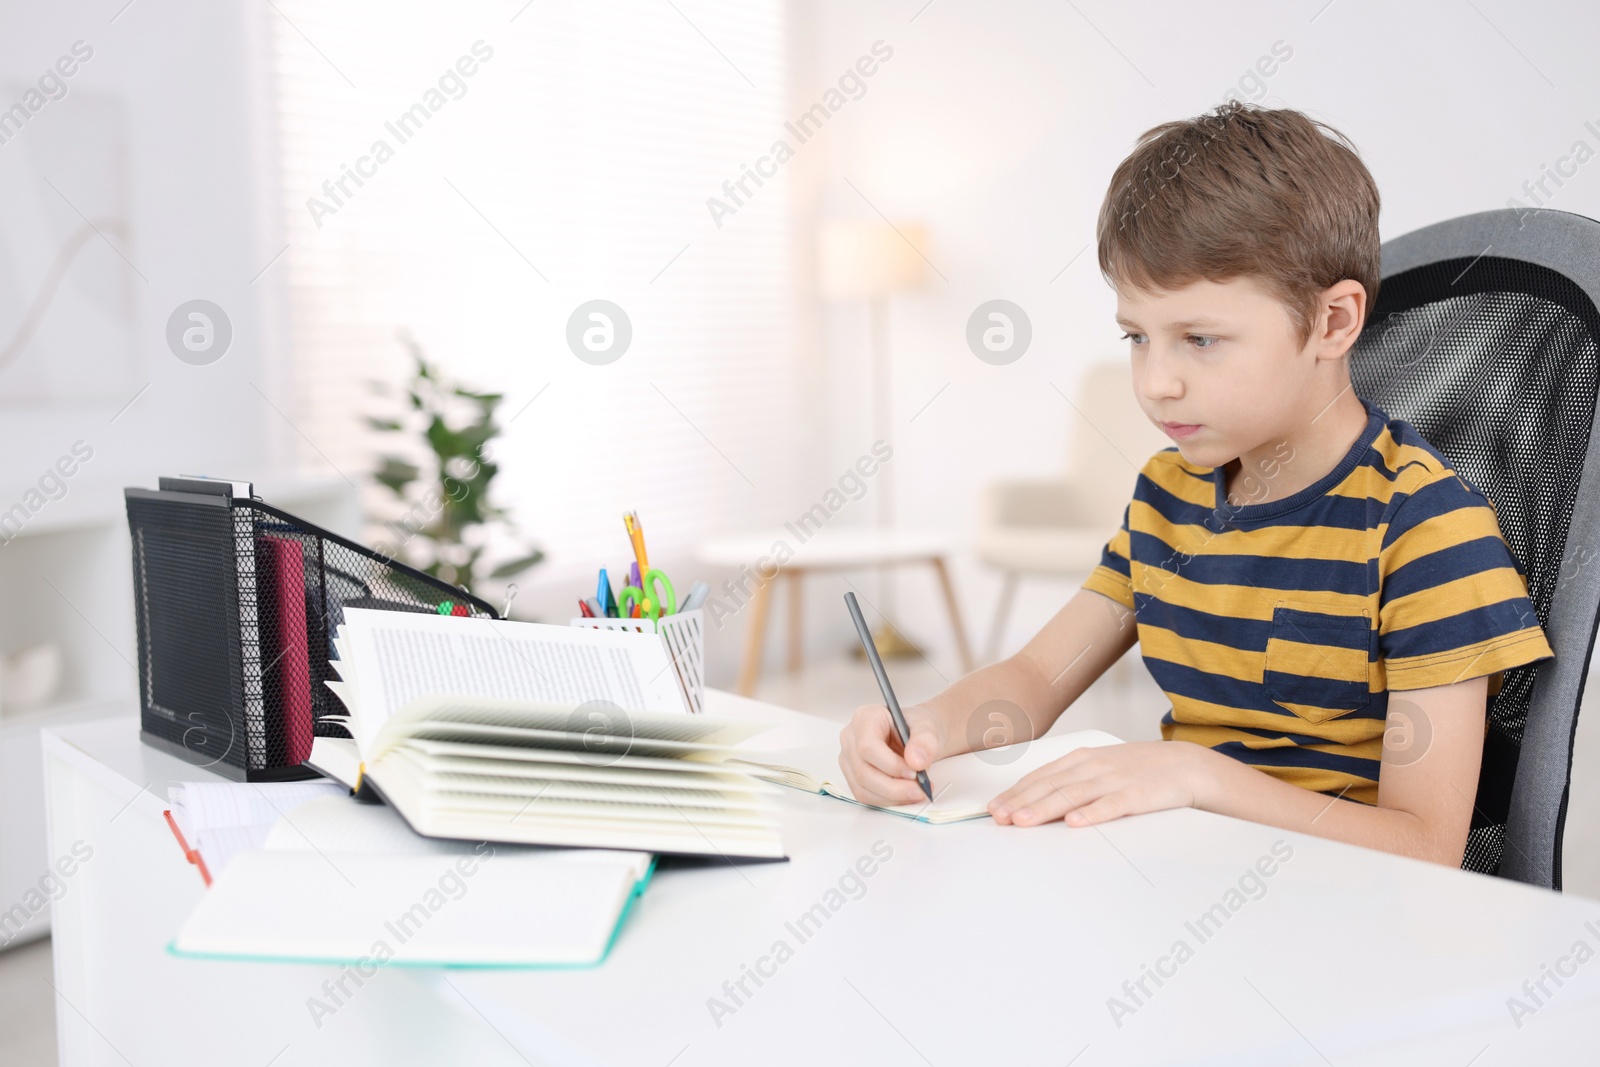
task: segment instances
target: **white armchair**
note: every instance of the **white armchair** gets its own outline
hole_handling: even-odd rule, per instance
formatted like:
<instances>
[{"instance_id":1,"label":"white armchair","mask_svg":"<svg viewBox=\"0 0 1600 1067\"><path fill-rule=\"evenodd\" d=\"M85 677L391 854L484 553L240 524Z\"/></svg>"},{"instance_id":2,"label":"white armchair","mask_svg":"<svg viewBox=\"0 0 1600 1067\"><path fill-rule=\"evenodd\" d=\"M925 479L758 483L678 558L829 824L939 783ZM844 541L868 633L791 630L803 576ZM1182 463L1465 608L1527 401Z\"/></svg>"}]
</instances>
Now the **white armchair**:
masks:
<instances>
[{"instance_id":1,"label":"white armchair","mask_svg":"<svg viewBox=\"0 0 1600 1067\"><path fill-rule=\"evenodd\" d=\"M1047 480L1002 480L988 484L982 494L977 549L980 559L1003 572L1003 582L985 652L986 662L995 660L1021 576L1087 577L1099 560L1101 550L1119 524L1143 462L1172 442L1145 417L1133 395L1129 365L1125 359L1094 364L1085 373L1078 398L1065 408L1072 445L1071 460L1064 477Z\"/></svg>"}]
</instances>

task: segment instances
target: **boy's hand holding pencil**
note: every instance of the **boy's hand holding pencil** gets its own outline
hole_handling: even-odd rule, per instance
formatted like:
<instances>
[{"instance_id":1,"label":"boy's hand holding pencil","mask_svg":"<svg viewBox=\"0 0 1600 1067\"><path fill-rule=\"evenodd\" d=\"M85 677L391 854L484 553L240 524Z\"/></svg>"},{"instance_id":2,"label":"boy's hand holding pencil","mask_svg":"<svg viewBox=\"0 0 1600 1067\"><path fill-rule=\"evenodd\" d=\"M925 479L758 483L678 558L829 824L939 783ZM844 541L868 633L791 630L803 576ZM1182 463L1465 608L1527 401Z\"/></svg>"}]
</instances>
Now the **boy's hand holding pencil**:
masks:
<instances>
[{"instance_id":1,"label":"boy's hand holding pencil","mask_svg":"<svg viewBox=\"0 0 1600 1067\"><path fill-rule=\"evenodd\" d=\"M903 713L910 731L909 741L902 745L888 707L884 704L867 704L857 708L850 722L841 732L840 764L853 795L863 802L885 806L921 803L928 801L917 780L917 771L925 772L937 760L956 753L946 751L945 732L941 720L929 709L914 705L903 708Z\"/></svg>"}]
</instances>

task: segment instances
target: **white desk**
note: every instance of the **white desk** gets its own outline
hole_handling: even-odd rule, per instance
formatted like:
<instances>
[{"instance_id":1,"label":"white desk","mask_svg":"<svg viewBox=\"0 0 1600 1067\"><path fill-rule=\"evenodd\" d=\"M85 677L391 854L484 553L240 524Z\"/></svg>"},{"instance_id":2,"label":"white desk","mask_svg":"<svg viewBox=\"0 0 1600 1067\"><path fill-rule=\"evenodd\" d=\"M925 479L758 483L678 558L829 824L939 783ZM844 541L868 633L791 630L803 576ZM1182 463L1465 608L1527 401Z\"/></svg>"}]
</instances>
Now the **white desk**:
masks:
<instances>
[{"instance_id":1,"label":"white desk","mask_svg":"<svg viewBox=\"0 0 1600 1067\"><path fill-rule=\"evenodd\" d=\"M94 850L53 907L61 1064L243 1064L612 1064L657 1067L739 1063L854 1064L1144 1063L1489 1065L1590 1061L1600 1026L1600 955L1582 965L1518 1028L1506 1002L1581 941L1600 952L1600 904L1187 810L1123 820L1097 829L995 827L989 820L934 828L799 792L781 798L790 862L733 866L721 861L660 869L603 966L590 970L534 972L380 970L318 1027L307 1005L336 968L175 960L163 948L204 889L161 820L165 783L208 774L139 744L131 717L54 729L44 736L52 857L81 840ZM1281 839L1294 852L1202 942L1192 924ZM712 713L778 718L789 742L835 735L835 725L714 691ZM1183 939L1193 952L1136 1006L1122 989ZM880 856L858 899L827 894L876 844ZM735 1003L723 987L759 965L766 975ZM836 908L798 933L791 925L816 904ZM1116 1024L1106 1002L1115 995L1138 1009ZM714 1021L710 997L737 1009Z\"/></svg>"}]
</instances>

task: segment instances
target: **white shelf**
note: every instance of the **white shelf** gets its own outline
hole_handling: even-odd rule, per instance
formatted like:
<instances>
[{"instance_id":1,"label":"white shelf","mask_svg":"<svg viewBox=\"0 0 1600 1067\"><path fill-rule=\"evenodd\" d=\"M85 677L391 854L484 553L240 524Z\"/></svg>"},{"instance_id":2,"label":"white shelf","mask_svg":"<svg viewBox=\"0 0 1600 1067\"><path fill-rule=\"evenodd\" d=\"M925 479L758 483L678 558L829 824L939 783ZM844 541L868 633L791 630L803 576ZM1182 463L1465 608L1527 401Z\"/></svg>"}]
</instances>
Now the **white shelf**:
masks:
<instances>
[{"instance_id":1,"label":"white shelf","mask_svg":"<svg viewBox=\"0 0 1600 1067\"><path fill-rule=\"evenodd\" d=\"M0 744L20 735L35 734L40 729L86 718L110 717L131 711L136 714L137 708L133 693L59 702L47 707L27 711L0 714Z\"/></svg>"},{"instance_id":2,"label":"white shelf","mask_svg":"<svg viewBox=\"0 0 1600 1067\"><path fill-rule=\"evenodd\" d=\"M47 855L41 729L113 717L136 722L136 704L131 697L118 700L85 701L61 705L24 716L0 717L0 899L6 908L26 899L30 892L37 892L53 858ZM49 933L49 908L35 910L19 928L0 915L0 947L10 948Z\"/></svg>"}]
</instances>

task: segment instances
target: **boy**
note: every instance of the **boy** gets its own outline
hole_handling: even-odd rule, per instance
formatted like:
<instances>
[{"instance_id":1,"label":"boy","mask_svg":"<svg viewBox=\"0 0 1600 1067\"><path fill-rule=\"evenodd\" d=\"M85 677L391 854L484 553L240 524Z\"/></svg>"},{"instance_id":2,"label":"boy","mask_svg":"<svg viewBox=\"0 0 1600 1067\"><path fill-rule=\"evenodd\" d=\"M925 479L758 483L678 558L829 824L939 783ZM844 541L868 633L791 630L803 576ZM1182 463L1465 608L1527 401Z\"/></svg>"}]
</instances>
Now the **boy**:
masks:
<instances>
[{"instance_id":1,"label":"boy","mask_svg":"<svg viewBox=\"0 0 1600 1067\"><path fill-rule=\"evenodd\" d=\"M1097 227L1101 269L1115 287L1140 408L1176 442L1144 464L1122 523L1086 584L1018 654L968 675L905 713L912 731L903 752L884 706L859 707L841 735L841 764L855 796L884 805L919 802L915 771L979 744L996 700L1021 711L1009 742L1037 737L1133 643L1173 705L1162 720L1162 741L1080 750L1029 774L989 804L996 823L1029 826L1062 819L1072 827L1184 805L1456 866L1463 860L1484 744L1487 696L1498 691L1502 671L1553 656L1489 502L1407 423L1393 419L1353 394L1347 359L1379 287L1378 189L1343 135L1296 112L1229 104L1199 118L1152 128L1114 174Z\"/></svg>"}]
</instances>

